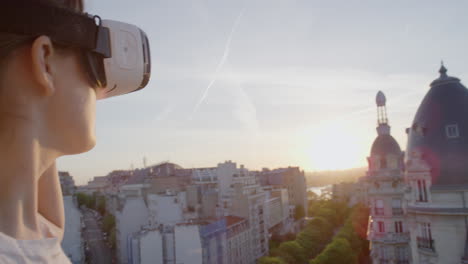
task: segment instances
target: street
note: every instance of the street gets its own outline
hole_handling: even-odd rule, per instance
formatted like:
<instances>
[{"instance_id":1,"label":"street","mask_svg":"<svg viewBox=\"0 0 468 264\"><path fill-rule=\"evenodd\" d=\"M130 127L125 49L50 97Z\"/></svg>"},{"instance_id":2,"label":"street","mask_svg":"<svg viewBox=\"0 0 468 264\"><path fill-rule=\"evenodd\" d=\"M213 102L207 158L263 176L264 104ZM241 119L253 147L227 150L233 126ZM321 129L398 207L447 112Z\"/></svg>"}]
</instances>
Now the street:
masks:
<instances>
[{"instance_id":1,"label":"street","mask_svg":"<svg viewBox=\"0 0 468 264\"><path fill-rule=\"evenodd\" d=\"M105 264L112 263L112 259L111 252L104 240L102 232L98 225L97 221L93 214L93 211L86 209L83 212L83 218L85 223L84 238L87 243L89 250L87 254L89 254L88 263L93 264Z\"/></svg>"}]
</instances>

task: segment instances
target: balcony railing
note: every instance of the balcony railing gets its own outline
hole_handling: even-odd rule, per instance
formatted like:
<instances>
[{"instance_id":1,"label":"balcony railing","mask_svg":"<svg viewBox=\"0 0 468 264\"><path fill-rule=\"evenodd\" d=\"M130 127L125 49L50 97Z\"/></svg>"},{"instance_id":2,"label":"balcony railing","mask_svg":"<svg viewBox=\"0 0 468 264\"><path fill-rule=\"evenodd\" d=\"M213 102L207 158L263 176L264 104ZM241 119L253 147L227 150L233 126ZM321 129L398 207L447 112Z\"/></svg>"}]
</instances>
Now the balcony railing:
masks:
<instances>
[{"instance_id":1,"label":"balcony railing","mask_svg":"<svg viewBox=\"0 0 468 264\"><path fill-rule=\"evenodd\" d=\"M375 211L375 215L384 215L384 208L375 208L374 211Z\"/></svg>"},{"instance_id":2,"label":"balcony railing","mask_svg":"<svg viewBox=\"0 0 468 264\"><path fill-rule=\"evenodd\" d=\"M401 208L392 208L392 214L396 216L399 215L403 215L403 209Z\"/></svg>"},{"instance_id":3,"label":"balcony railing","mask_svg":"<svg viewBox=\"0 0 468 264\"><path fill-rule=\"evenodd\" d=\"M409 234L408 232L398 233L380 233L372 231L370 231L368 239L388 243L407 243L409 240Z\"/></svg>"},{"instance_id":4,"label":"balcony railing","mask_svg":"<svg viewBox=\"0 0 468 264\"><path fill-rule=\"evenodd\" d=\"M428 250L434 252L435 252L434 241L435 240L427 238L421 237L417 237L417 244L418 248Z\"/></svg>"},{"instance_id":5,"label":"balcony railing","mask_svg":"<svg viewBox=\"0 0 468 264\"><path fill-rule=\"evenodd\" d=\"M395 264L409 264L409 260L397 260L396 259Z\"/></svg>"}]
</instances>

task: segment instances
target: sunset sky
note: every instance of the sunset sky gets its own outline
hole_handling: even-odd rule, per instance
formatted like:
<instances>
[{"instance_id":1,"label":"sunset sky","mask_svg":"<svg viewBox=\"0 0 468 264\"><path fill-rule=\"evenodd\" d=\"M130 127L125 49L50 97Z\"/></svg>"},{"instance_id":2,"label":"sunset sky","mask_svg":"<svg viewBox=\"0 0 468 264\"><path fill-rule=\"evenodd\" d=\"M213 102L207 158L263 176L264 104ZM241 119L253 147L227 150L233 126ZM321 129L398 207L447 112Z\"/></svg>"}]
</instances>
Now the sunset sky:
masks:
<instances>
[{"instance_id":1,"label":"sunset sky","mask_svg":"<svg viewBox=\"0 0 468 264\"><path fill-rule=\"evenodd\" d=\"M468 1L278 1L274 0L226 1L214 0L196 1L86 0L87 11L102 17L137 24L147 32L151 43L153 67L151 82L147 88L137 93L98 102L97 113L97 145L93 151L76 156L63 157L59 161L59 169L69 171L81 185L94 176L102 176L115 169L129 169L132 163L136 168L143 166L143 156L151 164L167 160L187 168L211 166L226 160L235 161L251 169L266 167L299 166L306 170L340 169L363 166L375 136L376 116L375 95L379 89L386 93L388 114L393 135L404 149L406 144L405 128L410 126L415 112L432 80L438 77L438 69L443 58L449 75L458 76L464 83L468 83Z\"/></svg>"}]
</instances>

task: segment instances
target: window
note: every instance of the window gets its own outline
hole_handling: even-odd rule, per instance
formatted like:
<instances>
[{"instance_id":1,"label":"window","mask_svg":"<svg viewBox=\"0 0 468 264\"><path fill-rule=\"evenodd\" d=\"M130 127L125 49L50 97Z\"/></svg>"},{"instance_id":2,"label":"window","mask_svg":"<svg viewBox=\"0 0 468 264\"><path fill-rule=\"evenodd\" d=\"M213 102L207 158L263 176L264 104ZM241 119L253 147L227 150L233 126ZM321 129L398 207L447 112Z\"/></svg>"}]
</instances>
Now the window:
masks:
<instances>
[{"instance_id":1,"label":"window","mask_svg":"<svg viewBox=\"0 0 468 264\"><path fill-rule=\"evenodd\" d=\"M417 244L418 248L434 251L435 250L434 245L434 241L432 238L431 224L429 223L419 223L420 235L417 239Z\"/></svg>"},{"instance_id":2,"label":"window","mask_svg":"<svg viewBox=\"0 0 468 264\"><path fill-rule=\"evenodd\" d=\"M408 263L409 256L408 249L407 247L396 247L395 250L396 263L406 263L404 264Z\"/></svg>"},{"instance_id":3,"label":"window","mask_svg":"<svg viewBox=\"0 0 468 264\"><path fill-rule=\"evenodd\" d=\"M429 223L420 223L420 227L421 235L422 237L428 239L432 239L431 224Z\"/></svg>"},{"instance_id":4,"label":"window","mask_svg":"<svg viewBox=\"0 0 468 264\"><path fill-rule=\"evenodd\" d=\"M384 215L384 204L383 200L376 200L375 209L375 215Z\"/></svg>"},{"instance_id":5,"label":"window","mask_svg":"<svg viewBox=\"0 0 468 264\"><path fill-rule=\"evenodd\" d=\"M402 221L395 221L395 233L402 233L403 231L403 226Z\"/></svg>"},{"instance_id":6,"label":"window","mask_svg":"<svg viewBox=\"0 0 468 264\"><path fill-rule=\"evenodd\" d=\"M400 166L398 166L398 159L397 157L392 155L387 158L388 164L387 163L388 168L392 169L396 169Z\"/></svg>"},{"instance_id":7,"label":"window","mask_svg":"<svg viewBox=\"0 0 468 264\"><path fill-rule=\"evenodd\" d=\"M388 249L385 247L380 247L379 250L379 264L386 264L390 263L389 255L388 253Z\"/></svg>"},{"instance_id":8,"label":"window","mask_svg":"<svg viewBox=\"0 0 468 264\"><path fill-rule=\"evenodd\" d=\"M457 138L459 137L459 133L458 126L457 124L450 124L452 125L448 125L444 128L446 128L446 134L447 138Z\"/></svg>"},{"instance_id":9,"label":"window","mask_svg":"<svg viewBox=\"0 0 468 264\"><path fill-rule=\"evenodd\" d=\"M403 213L402 207L402 203L400 199L393 199L392 202L392 215L402 215Z\"/></svg>"},{"instance_id":10,"label":"window","mask_svg":"<svg viewBox=\"0 0 468 264\"><path fill-rule=\"evenodd\" d=\"M417 189L418 191L417 196L417 200L420 202L427 202L427 194L426 181L424 180L417 180Z\"/></svg>"},{"instance_id":11,"label":"window","mask_svg":"<svg viewBox=\"0 0 468 264\"><path fill-rule=\"evenodd\" d=\"M380 161L380 168L383 169L387 168L387 164L386 157L382 157Z\"/></svg>"},{"instance_id":12,"label":"window","mask_svg":"<svg viewBox=\"0 0 468 264\"><path fill-rule=\"evenodd\" d=\"M385 231L385 226L383 221L378 221L378 230L380 233L384 233Z\"/></svg>"}]
</instances>

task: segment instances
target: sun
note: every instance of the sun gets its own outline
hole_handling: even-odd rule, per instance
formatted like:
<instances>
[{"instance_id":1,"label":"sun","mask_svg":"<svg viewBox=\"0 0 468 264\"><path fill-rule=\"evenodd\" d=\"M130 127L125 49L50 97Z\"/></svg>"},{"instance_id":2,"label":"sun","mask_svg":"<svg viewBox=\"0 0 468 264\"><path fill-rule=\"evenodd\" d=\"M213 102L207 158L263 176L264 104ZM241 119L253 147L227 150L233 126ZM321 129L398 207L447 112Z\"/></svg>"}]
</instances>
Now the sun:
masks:
<instances>
[{"instance_id":1,"label":"sun","mask_svg":"<svg viewBox=\"0 0 468 264\"><path fill-rule=\"evenodd\" d=\"M309 135L309 142L306 146L305 154L307 162L311 170L338 170L365 166L365 161L368 153L367 152L366 136L356 129L352 123L334 122L322 125Z\"/></svg>"}]
</instances>

